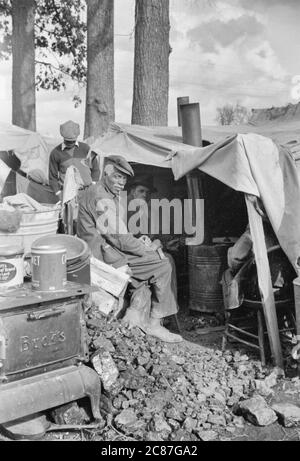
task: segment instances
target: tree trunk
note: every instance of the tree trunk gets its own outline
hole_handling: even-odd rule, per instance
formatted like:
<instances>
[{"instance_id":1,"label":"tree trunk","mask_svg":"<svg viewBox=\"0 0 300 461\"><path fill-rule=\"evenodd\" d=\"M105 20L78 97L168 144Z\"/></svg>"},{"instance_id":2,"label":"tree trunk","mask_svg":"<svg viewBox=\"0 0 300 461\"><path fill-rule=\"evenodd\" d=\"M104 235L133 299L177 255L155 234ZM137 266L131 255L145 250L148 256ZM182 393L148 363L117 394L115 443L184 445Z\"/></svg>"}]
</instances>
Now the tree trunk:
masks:
<instances>
[{"instance_id":1,"label":"tree trunk","mask_svg":"<svg viewBox=\"0 0 300 461\"><path fill-rule=\"evenodd\" d=\"M13 29L12 40L13 72L12 77L12 123L26 129L36 131L36 110L35 87L35 53L34 32L35 0L12 0L12 25Z\"/></svg>"},{"instance_id":2,"label":"tree trunk","mask_svg":"<svg viewBox=\"0 0 300 461\"><path fill-rule=\"evenodd\" d=\"M151 125L161 125L163 126L168 124L168 101L169 79L169 55L170 51L169 38L170 23L169 22L169 0L136 0L135 19L135 47L134 70L134 82L132 116L132 124Z\"/></svg>"},{"instance_id":3,"label":"tree trunk","mask_svg":"<svg viewBox=\"0 0 300 461\"><path fill-rule=\"evenodd\" d=\"M86 102L85 125L84 137L94 136L98 136L104 133L107 129L110 122L114 120L115 115L114 108L114 0L87 0L87 81Z\"/></svg>"}]
</instances>

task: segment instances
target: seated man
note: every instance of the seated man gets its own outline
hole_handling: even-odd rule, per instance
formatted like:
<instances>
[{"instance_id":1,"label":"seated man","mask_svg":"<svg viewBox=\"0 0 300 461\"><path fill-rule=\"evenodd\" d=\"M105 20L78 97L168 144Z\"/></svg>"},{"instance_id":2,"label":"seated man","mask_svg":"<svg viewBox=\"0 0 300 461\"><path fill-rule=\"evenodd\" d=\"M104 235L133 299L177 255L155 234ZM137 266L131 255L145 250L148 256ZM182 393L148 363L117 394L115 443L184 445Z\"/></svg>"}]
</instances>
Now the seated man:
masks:
<instances>
[{"instance_id":1,"label":"seated man","mask_svg":"<svg viewBox=\"0 0 300 461\"><path fill-rule=\"evenodd\" d=\"M245 231L233 246L229 248L227 257L228 261L228 268L223 275L222 281L225 306L229 309L237 308L242 304L244 297L254 300L260 300L260 294L253 250L253 241L248 224ZM292 295L292 281L295 276L294 271L288 259L279 246L277 238L267 217L264 207L260 200L253 196L250 196L256 210L261 216L263 220L264 234L268 254L271 276L275 300L290 298Z\"/></svg>"},{"instance_id":2,"label":"seated man","mask_svg":"<svg viewBox=\"0 0 300 461\"><path fill-rule=\"evenodd\" d=\"M148 207L146 220L147 220L145 231L147 235L142 235L141 231L136 234L134 228L131 228L131 218L136 211L141 215L144 209L139 209L138 211L132 210L128 210L127 215L127 219L129 231L132 232L135 237L139 238L147 244L152 244L152 246L158 250L163 249L162 255L168 258L172 268L172 279L171 286L175 297L177 300L177 288L176 267L174 259L170 253L174 253L178 251L179 239L175 239L173 235L163 235L163 243L153 235L150 234L151 228L151 217L150 213L151 209L150 204L151 194L157 191L153 185L153 178L149 175L142 174L136 176L128 181L127 191L128 195L127 199L128 203L128 208L130 208L130 203L136 200L137 209L141 201L141 208L143 208L142 201Z\"/></svg>"},{"instance_id":3,"label":"seated man","mask_svg":"<svg viewBox=\"0 0 300 461\"><path fill-rule=\"evenodd\" d=\"M79 198L78 224L77 231L78 236L87 242L94 256L115 267L119 267L127 264L131 270L132 276L132 283L137 291L149 283L151 290L151 306L149 318L146 320L132 304L127 311L125 317L131 324L139 327L148 334L167 342L178 342L183 340L181 336L170 332L161 325L161 320L165 317L175 314L177 310L177 303L171 288L171 267L168 259L161 259L154 246L148 246L128 232L127 227L123 219L119 197L120 193L124 188L128 177L135 175L130 165L121 155L112 155L107 157L101 181L83 191Z\"/></svg>"}]
</instances>

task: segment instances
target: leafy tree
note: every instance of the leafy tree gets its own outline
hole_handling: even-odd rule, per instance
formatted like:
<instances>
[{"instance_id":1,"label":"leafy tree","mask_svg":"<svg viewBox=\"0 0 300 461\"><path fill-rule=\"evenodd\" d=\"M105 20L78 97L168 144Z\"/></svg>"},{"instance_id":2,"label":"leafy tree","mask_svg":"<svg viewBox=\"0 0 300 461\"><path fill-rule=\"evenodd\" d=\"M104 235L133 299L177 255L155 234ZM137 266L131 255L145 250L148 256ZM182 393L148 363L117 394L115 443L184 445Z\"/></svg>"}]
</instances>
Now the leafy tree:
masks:
<instances>
[{"instance_id":1,"label":"leafy tree","mask_svg":"<svg viewBox=\"0 0 300 461\"><path fill-rule=\"evenodd\" d=\"M86 81L86 24L84 16L85 4L84 0L35 0L35 37L36 87L38 88L59 90L66 87L66 76L70 77L80 85L84 85ZM12 0L0 0L0 32L2 37L0 45L0 59L8 59L12 51L12 23L11 19L12 9Z\"/></svg>"},{"instance_id":2,"label":"leafy tree","mask_svg":"<svg viewBox=\"0 0 300 461\"><path fill-rule=\"evenodd\" d=\"M221 125L237 125L249 122L250 112L246 107L241 105L237 102L235 106L231 104L227 104L222 107L217 107L217 112L216 121Z\"/></svg>"}]
</instances>

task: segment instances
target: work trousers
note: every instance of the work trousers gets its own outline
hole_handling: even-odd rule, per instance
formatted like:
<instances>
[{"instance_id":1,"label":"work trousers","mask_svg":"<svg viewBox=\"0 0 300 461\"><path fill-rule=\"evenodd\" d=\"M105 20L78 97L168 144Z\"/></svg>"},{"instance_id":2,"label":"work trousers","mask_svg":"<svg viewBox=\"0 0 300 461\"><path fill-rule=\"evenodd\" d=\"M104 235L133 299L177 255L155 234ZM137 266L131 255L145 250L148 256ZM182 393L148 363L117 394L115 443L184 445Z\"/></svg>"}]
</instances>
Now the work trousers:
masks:
<instances>
[{"instance_id":1,"label":"work trousers","mask_svg":"<svg viewBox=\"0 0 300 461\"><path fill-rule=\"evenodd\" d=\"M160 259L159 255L155 252L149 252L142 256L137 256L127 255L128 259L128 264L132 271L133 285L138 291L140 286L145 285L145 281L149 284L152 296L151 297L151 305L150 316L156 318L162 318L176 314L178 310L174 282L172 284L172 266L168 258Z\"/></svg>"}]
</instances>

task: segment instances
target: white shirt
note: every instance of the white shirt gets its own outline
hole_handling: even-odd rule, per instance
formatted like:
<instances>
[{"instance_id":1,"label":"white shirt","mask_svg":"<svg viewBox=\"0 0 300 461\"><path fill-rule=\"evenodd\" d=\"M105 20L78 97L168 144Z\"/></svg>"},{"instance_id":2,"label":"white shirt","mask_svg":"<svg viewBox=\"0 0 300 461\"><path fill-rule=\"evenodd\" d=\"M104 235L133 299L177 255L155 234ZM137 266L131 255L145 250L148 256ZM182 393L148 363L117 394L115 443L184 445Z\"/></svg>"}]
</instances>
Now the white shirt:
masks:
<instances>
[{"instance_id":1,"label":"white shirt","mask_svg":"<svg viewBox=\"0 0 300 461\"><path fill-rule=\"evenodd\" d=\"M61 149L62 151L67 148L68 150L68 146L65 146L67 145L63 142L61 146ZM77 140L75 143L76 148L77 147L79 147L79 144Z\"/></svg>"}]
</instances>

